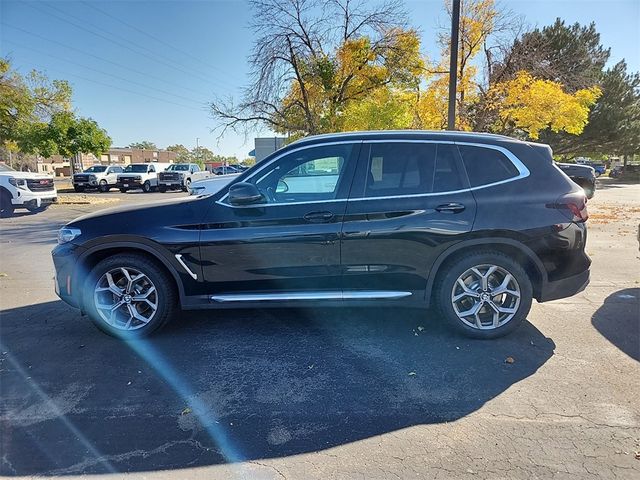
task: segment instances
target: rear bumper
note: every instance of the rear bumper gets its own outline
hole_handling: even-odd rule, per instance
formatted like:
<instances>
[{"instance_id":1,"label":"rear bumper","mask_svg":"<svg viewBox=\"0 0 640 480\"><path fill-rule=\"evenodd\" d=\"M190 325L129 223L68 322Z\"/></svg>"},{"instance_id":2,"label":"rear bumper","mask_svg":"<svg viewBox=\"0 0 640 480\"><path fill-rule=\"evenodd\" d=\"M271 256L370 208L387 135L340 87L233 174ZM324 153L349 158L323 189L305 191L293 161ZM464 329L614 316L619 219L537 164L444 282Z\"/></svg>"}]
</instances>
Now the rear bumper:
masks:
<instances>
[{"instance_id":1,"label":"rear bumper","mask_svg":"<svg viewBox=\"0 0 640 480\"><path fill-rule=\"evenodd\" d=\"M588 269L580 273L569 277L553 281L546 282L542 287L538 300L538 302L543 302L570 297L584 290L590 282L590 271Z\"/></svg>"}]
</instances>

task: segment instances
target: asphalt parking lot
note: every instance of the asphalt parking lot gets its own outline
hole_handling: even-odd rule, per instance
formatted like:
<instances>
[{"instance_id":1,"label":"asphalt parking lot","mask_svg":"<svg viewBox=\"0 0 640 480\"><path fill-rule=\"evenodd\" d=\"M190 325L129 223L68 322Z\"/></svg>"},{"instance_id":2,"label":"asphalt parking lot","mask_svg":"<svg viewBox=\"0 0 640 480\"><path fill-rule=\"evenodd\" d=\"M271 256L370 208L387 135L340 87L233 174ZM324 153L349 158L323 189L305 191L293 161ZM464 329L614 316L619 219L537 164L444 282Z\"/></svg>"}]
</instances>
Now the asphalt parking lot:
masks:
<instances>
[{"instance_id":1,"label":"asphalt parking lot","mask_svg":"<svg viewBox=\"0 0 640 480\"><path fill-rule=\"evenodd\" d=\"M475 341L455 336L440 326L435 313L404 309L304 309L187 313L152 339L124 344L99 332L75 310L58 300L53 291L51 252L59 226L77 216L107 206L184 195L128 193L87 194L115 199L111 204L59 204L42 213L0 220L0 474L7 477L88 476L163 479L205 478L288 479L487 478L640 479L640 256L636 237L640 216L640 186L602 180L590 207L588 251L593 260L591 286L573 298L534 305L526 325L511 336L493 341Z\"/></svg>"}]
</instances>

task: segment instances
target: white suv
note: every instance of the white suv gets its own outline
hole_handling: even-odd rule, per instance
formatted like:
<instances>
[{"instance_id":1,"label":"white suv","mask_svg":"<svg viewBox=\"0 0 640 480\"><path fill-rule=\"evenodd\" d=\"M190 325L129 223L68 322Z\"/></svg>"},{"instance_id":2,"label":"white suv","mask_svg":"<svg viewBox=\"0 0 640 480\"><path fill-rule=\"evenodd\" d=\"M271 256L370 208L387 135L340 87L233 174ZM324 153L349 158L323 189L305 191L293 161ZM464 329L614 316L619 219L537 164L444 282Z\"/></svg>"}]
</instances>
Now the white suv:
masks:
<instances>
[{"instance_id":1,"label":"white suv","mask_svg":"<svg viewBox=\"0 0 640 480\"><path fill-rule=\"evenodd\" d=\"M128 165L121 174L117 174L117 181L116 185L123 193L129 190L137 189L141 189L146 193L156 190L158 186L158 179L157 174L172 165L168 163L138 163Z\"/></svg>"},{"instance_id":2,"label":"white suv","mask_svg":"<svg viewBox=\"0 0 640 480\"><path fill-rule=\"evenodd\" d=\"M57 192L54 183L53 177L49 175L17 171L6 165L0 163L0 216L5 217L12 216L15 208L25 208L31 212L37 212L45 210L50 204L57 201Z\"/></svg>"},{"instance_id":3,"label":"white suv","mask_svg":"<svg viewBox=\"0 0 640 480\"><path fill-rule=\"evenodd\" d=\"M124 169L120 166L112 165L94 165L84 170L82 173L74 174L72 181L75 192L82 192L86 189L92 188L97 189L101 192L107 192L112 188L116 186L117 178L118 174L123 173Z\"/></svg>"}]
</instances>

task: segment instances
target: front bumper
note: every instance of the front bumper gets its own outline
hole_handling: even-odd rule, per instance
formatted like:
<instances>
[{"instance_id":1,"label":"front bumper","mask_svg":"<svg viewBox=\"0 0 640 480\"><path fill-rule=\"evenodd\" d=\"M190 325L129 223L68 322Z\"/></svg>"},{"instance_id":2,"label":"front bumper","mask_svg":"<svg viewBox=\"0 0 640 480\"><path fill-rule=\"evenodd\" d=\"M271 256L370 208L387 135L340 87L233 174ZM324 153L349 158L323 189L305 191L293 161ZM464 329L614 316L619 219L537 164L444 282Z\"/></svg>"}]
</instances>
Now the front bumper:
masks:
<instances>
[{"instance_id":1,"label":"front bumper","mask_svg":"<svg viewBox=\"0 0 640 480\"><path fill-rule=\"evenodd\" d=\"M78 281L79 275L77 268L79 255L85 250L83 248L71 243L57 245L52 251L52 256L55 272L54 280L55 292L64 302L76 308L80 308L81 302L81 286Z\"/></svg>"},{"instance_id":2,"label":"front bumper","mask_svg":"<svg viewBox=\"0 0 640 480\"><path fill-rule=\"evenodd\" d=\"M57 202L57 190L53 190L40 192L33 192L29 190L18 189L17 193L17 197L12 198L12 204L17 207L24 206L22 207L37 208L49 204Z\"/></svg>"},{"instance_id":3,"label":"front bumper","mask_svg":"<svg viewBox=\"0 0 640 480\"><path fill-rule=\"evenodd\" d=\"M561 279L546 282L542 287L538 300L538 302L543 302L570 297L584 290L590 282L590 272L588 268L584 271L572 276Z\"/></svg>"},{"instance_id":4,"label":"front bumper","mask_svg":"<svg viewBox=\"0 0 640 480\"><path fill-rule=\"evenodd\" d=\"M117 189L118 188L142 188L142 183L144 183L140 180L126 180L124 181L118 180L116 184Z\"/></svg>"}]
</instances>

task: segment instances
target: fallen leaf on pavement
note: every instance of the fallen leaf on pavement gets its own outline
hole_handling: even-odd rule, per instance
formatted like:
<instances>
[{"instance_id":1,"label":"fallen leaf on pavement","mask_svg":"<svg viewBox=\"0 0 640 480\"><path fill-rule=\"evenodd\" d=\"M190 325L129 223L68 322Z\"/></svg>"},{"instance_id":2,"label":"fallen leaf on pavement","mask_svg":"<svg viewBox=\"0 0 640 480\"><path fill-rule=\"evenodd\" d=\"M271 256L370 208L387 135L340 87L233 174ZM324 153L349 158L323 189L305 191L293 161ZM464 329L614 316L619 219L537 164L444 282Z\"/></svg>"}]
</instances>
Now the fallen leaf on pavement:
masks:
<instances>
[{"instance_id":1,"label":"fallen leaf on pavement","mask_svg":"<svg viewBox=\"0 0 640 480\"><path fill-rule=\"evenodd\" d=\"M509 364L513 364L515 361L513 357L510 356L505 359L505 363Z\"/></svg>"},{"instance_id":2,"label":"fallen leaf on pavement","mask_svg":"<svg viewBox=\"0 0 640 480\"><path fill-rule=\"evenodd\" d=\"M192 412L192 409L188 407L187 407L182 410L181 415L186 415Z\"/></svg>"},{"instance_id":3,"label":"fallen leaf on pavement","mask_svg":"<svg viewBox=\"0 0 640 480\"><path fill-rule=\"evenodd\" d=\"M416 374L416 372L412 372L414 371L410 372L407 374L410 376L415 376Z\"/></svg>"}]
</instances>

